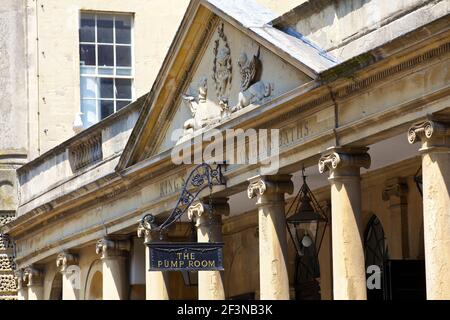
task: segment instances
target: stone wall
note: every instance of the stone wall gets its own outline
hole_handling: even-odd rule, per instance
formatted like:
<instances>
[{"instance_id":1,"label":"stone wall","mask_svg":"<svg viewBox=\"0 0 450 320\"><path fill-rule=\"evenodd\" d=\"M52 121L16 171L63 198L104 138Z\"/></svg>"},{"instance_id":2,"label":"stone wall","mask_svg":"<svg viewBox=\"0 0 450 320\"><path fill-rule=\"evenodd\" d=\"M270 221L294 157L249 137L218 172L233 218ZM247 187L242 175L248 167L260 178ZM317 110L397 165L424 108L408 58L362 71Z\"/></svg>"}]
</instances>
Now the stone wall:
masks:
<instances>
[{"instance_id":1,"label":"stone wall","mask_svg":"<svg viewBox=\"0 0 450 320\"><path fill-rule=\"evenodd\" d=\"M27 92L24 30L25 26L24 19L24 8L21 1L11 0L4 0L0 9L0 99L1 103L0 110L0 227L13 219L18 204L16 168L26 160L28 144L27 127L27 105L26 100ZM13 273L14 268L12 244L5 235L0 234L0 299L16 299L16 283Z\"/></svg>"},{"instance_id":2,"label":"stone wall","mask_svg":"<svg viewBox=\"0 0 450 320\"><path fill-rule=\"evenodd\" d=\"M436 0L410 0L396 1L374 0L318 0L316 1L307 1L277 19L274 23L277 27L290 29L291 34L297 32L337 58L343 61L374 48L395 38L448 14L449 10L448 1Z\"/></svg>"}]
</instances>

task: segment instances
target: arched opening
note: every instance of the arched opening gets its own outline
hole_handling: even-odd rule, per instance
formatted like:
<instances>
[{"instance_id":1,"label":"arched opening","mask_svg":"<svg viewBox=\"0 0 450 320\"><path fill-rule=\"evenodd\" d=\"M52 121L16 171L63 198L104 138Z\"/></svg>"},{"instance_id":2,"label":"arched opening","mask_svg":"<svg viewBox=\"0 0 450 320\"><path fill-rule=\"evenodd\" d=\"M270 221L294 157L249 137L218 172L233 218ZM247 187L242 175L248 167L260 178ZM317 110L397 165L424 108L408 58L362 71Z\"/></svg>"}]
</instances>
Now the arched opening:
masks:
<instances>
[{"instance_id":1,"label":"arched opening","mask_svg":"<svg viewBox=\"0 0 450 320\"><path fill-rule=\"evenodd\" d=\"M367 296L368 300L387 300L386 276L385 272L388 259L388 250L385 239L385 234L381 222L376 215L372 215L367 225L364 235L364 247L366 274L368 281ZM369 288L369 283L371 284Z\"/></svg>"},{"instance_id":2,"label":"arched opening","mask_svg":"<svg viewBox=\"0 0 450 320\"><path fill-rule=\"evenodd\" d=\"M54 279L53 279L50 293L49 300L62 300L62 274L59 272L58 271L55 275Z\"/></svg>"},{"instance_id":3,"label":"arched opening","mask_svg":"<svg viewBox=\"0 0 450 320\"><path fill-rule=\"evenodd\" d=\"M90 300L102 300L103 298L103 276L101 272L100 271L96 271L92 277L90 283L87 299Z\"/></svg>"}]
</instances>

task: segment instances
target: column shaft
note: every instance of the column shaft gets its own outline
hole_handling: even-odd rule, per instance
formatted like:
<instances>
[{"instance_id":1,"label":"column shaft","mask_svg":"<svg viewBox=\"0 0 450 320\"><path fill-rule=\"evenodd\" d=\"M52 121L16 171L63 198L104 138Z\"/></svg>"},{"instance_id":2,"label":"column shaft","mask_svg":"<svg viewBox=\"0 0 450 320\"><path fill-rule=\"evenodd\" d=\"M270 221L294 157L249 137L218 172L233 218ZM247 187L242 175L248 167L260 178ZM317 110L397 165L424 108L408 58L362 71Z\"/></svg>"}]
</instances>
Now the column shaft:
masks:
<instances>
[{"instance_id":1,"label":"column shaft","mask_svg":"<svg viewBox=\"0 0 450 320\"><path fill-rule=\"evenodd\" d=\"M80 278L80 270L78 266L78 258L76 255L65 252L61 252L57 257L56 261L56 265L59 269L62 275L62 300L79 300Z\"/></svg>"},{"instance_id":2,"label":"column shaft","mask_svg":"<svg viewBox=\"0 0 450 320\"><path fill-rule=\"evenodd\" d=\"M108 238L99 240L96 248L97 254L101 254L103 279L103 300L123 300L128 299L128 281L126 264L128 252L130 251L130 242L127 240L115 240Z\"/></svg>"},{"instance_id":3,"label":"column shaft","mask_svg":"<svg viewBox=\"0 0 450 320\"><path fill-rule=\"evenodd\" d=\"M137 231L138 238L144 238L145 252L145 257L146 273L145 277L146 281L146 300L169 300L169 276L168 272L158 271L149 271L150 265L150 250L147 244L153 241L161 241L165 241L166 235L167 234L163 233L163 239L161 240L160 236L161 236L160 232L155 232L150 229L146 229L140 224Z\"/></svg>"},{"instance_id":4,"label":"column shaft","mask_svg":"<svg viewBox=\"0 0 450 320\"><path fill-rule=\"evenodd\" d=\"M208 202L198 202L190 207L188 213L190 219L195 219L197 228L197 241L202 243L213 242L222 242L222 215L229 215L229 206L226 198L222 199L213 199L211 203L212 207L211 209ZM198 271L198 300L225 300L224 280L224 276L222 271Z\"/></svg>"},{"instance_id":5,"label":"column shaft","mask_svg":"<svg viewBox=\"0 0 450 320\"><path fill-rule=\"evenodd\" d=\"M364 253L361 234L361 207L360 182L359 177L353 179L335 180L331 182L332 219L333 283L334 299L338 300L345 299L355 299L362 300L366 299L366 289L365 266Z\"/></svg>"},{"instance_id":6,"label":"column shaft","mask_svg":"<svg viewBox=\"0 0 450 320\"><path fill-rule=\"evenodd\" d=\"M450 299L450 283L449 279L450 269L450 166L450 153L428 153L423 155L422 162L423 188L424 239L425 251L427 299Z\"/></svg>"},{"instance_id":7,"label":"column shaft","mask_svg":"<svg viewBox=\"0 0 450 320\"><path fill-rule=\"evenodd\" d=\"M248 194L249 198L257 197L257 201L259 229L260 283L260 300L289 300L289 282L287 266L287 243L284 193L293 193L293 185L291 181L291 176L285 175L278 176L263 176L252 178L248 188Z\"/></svg>"},{"instance_id":8,"label":"column shaft","mask_svg":"<svg viewBox=\"0 0 450 320\"><path fill-rule=\"evenodd\" d=\"M44 300L43 276L43 274L40 270L33 267L27 267L24 271L24 280L28 282L28 300Z\"/></svg>"},{"instance_id":9,"label":"column shaft","mask_svg":"<svg viewBox=\"0 0 450 320\"><path fill-rule=\"evenodd\" d=\"M361 198L360 167L368 168L370 164L370 156L366 153L367 148L342 148L334 147L326 152L319 161L319 169L321 173L330 170L331 196L332 230L333 283L333 294L335 300L367 300L364 253L362 239L361 216Z\"/></svg>"},{"instance_id":10,"label":"column shaft","mask_svg":"<svg viewBox=\"0 0 450 320\"><path fill-rule=\"evenodd\" d=\"M450 300L450 282L448 276L450 272L450 121L442 122L430 118L425 121L414 125L408 130L408 139L411 144L421 140L422 165L423 199L424 239L427 299L436 300Z\"/></svg>"}]
</instances>

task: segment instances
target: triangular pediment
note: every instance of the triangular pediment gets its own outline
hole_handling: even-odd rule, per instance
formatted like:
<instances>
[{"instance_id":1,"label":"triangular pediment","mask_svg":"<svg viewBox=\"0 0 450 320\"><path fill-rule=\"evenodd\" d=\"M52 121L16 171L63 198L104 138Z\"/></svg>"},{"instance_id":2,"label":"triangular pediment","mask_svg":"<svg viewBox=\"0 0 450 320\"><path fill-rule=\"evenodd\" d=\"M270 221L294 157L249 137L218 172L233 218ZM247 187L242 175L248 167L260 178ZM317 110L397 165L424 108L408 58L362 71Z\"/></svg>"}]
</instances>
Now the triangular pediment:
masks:
<instances>
[{"instance_id":1,"label":"triangular pediment","mask_svg":"<svg viewBox=\"0 0 450 320\"><path fill-rule=\"evenodd\" d=\"M268 12L251 1L231 1L224 6L220 0L192 1L189 7L160 72L120 161L119 169L123 168L170 149L178 143L192 136L198 131L218 125L238 113L244 113L247 108L264 104L312 80L318 74L314 69L323 62L323 58L317 58L319 62L311 67L303 64L287 52L261 36L264 32L284 41L289 36L267 25L272 17ZM289 41L298 46L298 50L306 50L311 60L311 48L305 46L292 37ZM253 11L246 15L242 13L246 8ZM260 30L255 30L255 25L260 25ZM240 10L235 10L238 4ZM247 23L253 27L246 27Z\"/></svg>"}]
</instances>

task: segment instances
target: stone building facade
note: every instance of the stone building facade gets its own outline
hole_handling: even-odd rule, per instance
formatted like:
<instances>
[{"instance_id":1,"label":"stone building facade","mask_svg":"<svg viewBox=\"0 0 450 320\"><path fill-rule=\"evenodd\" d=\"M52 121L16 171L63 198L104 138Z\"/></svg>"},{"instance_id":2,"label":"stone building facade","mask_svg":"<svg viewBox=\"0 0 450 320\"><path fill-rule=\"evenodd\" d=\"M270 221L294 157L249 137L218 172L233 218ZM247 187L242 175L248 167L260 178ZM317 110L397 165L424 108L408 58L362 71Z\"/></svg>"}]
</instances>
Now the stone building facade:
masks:
<instances>
[{"instance_id":1,"label":"stone building facade","mask_svg":"<svg viewBox=\"0 0 450 320\"><path fill-rule=\"evenodd\" d=\"M2 23L1 53L4 111L1 116L0 169L1 215L0 268L2 297L22 299L223 299L404 299L409 291L417 298L449 299L450 287L445 279L450 266L450 188L449 9L448 1L410 0L387 4L382 0L343 0L285 1L282 7L272 0L248 1L194 0L176 4L141 1L70 1L39 0L7 3L3 21L22 21L23 24ZM164 235L166 241L185 241L194 237L200 242L224 242L224 271L200 271L195 285L181 272L148 271L148 244L161 237L138 221L150 213L159 225L171 217L195 164L174 162L174 155L189 148L211 153L211 136L233 130L279 129L267 139L274 156L264 160L276 161L277 170L267 173L267 166L260 162L222 166L224 183L198 195ZM110 98L115 112L88 126L83 113L83 72L89 72L89 45L99 51L94 58L100 93L109 64L100 64L100 50L129 46L119 41L118 24L125 12L132 18L132 102L119 110L117 98L97 97L99 105ZM308 177L308 183L329 221L316 262L320 271L307 281L298 277L299 258L285 227L292 203L302 184L302 167ZM371 266L379 266L382 288L368 289L368 271ZM111 43L98 40L108 29L99 17L112 17L114 37ZM83 40L83 19L95 22L95 41ZM252 145L248 141L239 156L250 157ZM126 67L114 61L115 74ZM415 275L403 285L405 271ZM59 27L61 36L53 34Z\"/></svg>"}]
</instances>

